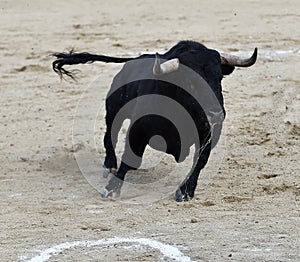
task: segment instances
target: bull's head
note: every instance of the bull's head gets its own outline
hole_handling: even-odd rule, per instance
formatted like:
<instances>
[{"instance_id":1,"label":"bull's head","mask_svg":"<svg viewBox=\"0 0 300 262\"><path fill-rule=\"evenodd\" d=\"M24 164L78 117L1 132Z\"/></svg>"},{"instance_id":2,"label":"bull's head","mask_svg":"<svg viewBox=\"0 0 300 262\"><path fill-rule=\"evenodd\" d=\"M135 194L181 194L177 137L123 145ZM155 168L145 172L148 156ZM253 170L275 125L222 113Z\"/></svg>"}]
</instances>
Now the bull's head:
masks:
<instances>
[{"instance_id":1,"label":"bull's head","mask_svg":"<svg viewBox=\"0 0 300 262\"><path fill-rule=\"evenodd\" d=\"M244 59L237 56L232 55L228 54L224 54L224 53L220 54L221 64L224 68L226 72L226 66L227 68L228 66L228 71L232 72L235 66L240 67L249 67L253 65L256 61L257 57L257 48L255 48L253 53L251 57L249 58ZM177 70L178 70L179 66L180 63L178 58L175 58L167 61L163 63L160 63L159 53L156 53L156 57L155 62L153 68L153 74L156 76L162 75L173 72ZM230 67L233 69L229 69ZM228 73L223 73L226 74Z\"/></svg>"}]
</instances>

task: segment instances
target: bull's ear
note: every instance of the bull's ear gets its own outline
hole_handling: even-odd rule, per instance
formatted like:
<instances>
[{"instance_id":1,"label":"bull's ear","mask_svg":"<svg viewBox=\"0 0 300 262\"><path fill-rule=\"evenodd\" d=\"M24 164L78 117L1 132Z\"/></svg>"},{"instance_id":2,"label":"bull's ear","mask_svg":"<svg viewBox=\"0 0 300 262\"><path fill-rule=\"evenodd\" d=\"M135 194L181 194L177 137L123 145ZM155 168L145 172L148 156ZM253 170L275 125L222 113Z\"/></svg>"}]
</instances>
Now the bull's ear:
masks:
<instances>
[{"instance_id":1,"label":"bull's ear","mask_svg":"<svg viewBox=\"0 0 300 262\"><path fill-rule=\"evenodd\" d=\"M222 73L223 75L227 75L231 74L234 70L235 68L234 66L226 65L221 65Z\"/></svg>"}]
</instances>

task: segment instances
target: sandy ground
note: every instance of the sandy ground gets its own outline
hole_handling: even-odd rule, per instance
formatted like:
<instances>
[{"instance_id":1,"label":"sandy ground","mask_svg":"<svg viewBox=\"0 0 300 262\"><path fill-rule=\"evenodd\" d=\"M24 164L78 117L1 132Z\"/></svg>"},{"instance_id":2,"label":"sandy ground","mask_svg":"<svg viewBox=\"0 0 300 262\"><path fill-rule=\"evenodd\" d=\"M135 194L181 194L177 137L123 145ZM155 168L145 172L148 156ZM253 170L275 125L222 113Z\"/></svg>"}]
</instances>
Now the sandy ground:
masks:
<instances>
[{"instance_id":1,"label":"sandy ground","mask_svg":"<svg viewBox=\"0 0 300 262\"><path fill-rule=\"evenodd\" d=\"M299 210L300 188L299 172L300 100L300 50L300 8L299 1L221 1L213 0L202 5L199 1L106 1L34 1L0 1L0 73L0 124L0 184L0 261L26 261L38 255L44 250L60 243L115 238L147 239L171 245L183 253L182 257L171 252L174 260L211 261L300 261L300 223ZM61 82L51 69L51 60L47 54L72 48L81 51L123 56L134 56L142 52L168 49L177 42L186 39L196 40L218 50L246 56L257 46L260 52L257 64L249 69L238 69L223 81L224 92L227 114L222 140L201 175L195 198L191 202L177 203L167 194L165 198L155 202L139 200L134 204L123 201L103 201L97 190L86 181L75 160L74 151L79 152L84 148L92 152L95 145L72 144L72 128L77 105L94 79L100 76L98 102L101 107L113 76L119 71L121 65L97 64L80 66L81 74L78 82ZM82 244L50 254L48 261L172 261L172 256L162 254L162 248L158 249L142 243L117 240L113 242L89 246ZM170 170L186 175L191 160L178 167L170 157L164 156L152 167L147 169L147 163L153 165L161 156L154 152L146 154L144 172L129 174L133 179L148 179ZM95 119L97 127L95 137L99 159L103 159L102 139L104 127L103 110L99 110L97 117L91 113L86 118Z\"/></svg>"}]
</instances>

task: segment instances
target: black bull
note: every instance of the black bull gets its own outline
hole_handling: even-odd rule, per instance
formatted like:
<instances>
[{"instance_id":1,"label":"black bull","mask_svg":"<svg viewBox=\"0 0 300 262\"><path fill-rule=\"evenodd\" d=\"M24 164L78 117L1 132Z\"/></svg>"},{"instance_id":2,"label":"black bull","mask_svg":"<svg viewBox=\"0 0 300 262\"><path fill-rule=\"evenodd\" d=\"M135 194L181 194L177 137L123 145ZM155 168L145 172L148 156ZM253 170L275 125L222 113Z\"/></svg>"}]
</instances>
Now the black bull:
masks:
<instances>
[{"instance_id":1,"label":"black bull","mask_svg":"<svg viewBox=\"0 0 300 262\"><path fill-rule=\"evenodd\" d=\"M108 183L102 192L102 197L118 196L126 174L129 170L137 169L140 165L145 148L148 144L155 149L163 151L174 156L177 162L183 161L189 153L190 146L195 145L195 152L193 165L191 170L176 192L176 201L185 201L193 198L200 171L207 163L211 150L217 142L221 133L222 123L225 117L225 111L223 101L221 81L224 75L231 74L236 66L249 67L255 63L257 55L257 48L249 59L243 59L234 56L220 55L217 51L209 49L199 43L191 41L181 41L164 54L160 55L148 54L133 58L121 58L85 53L58 53L52 54L58 59L53 62L53 69L61 76L66 75L73 78L72 72L66 70L62 66L83 63L90 63L96 61L120 63L126 62L123 68L115 77L106 99L106 132L104 138L104 146L106 150L106 155L104 165L106 169L106 175L113 173ZM119 131L125 119L130 119L130 125L127 132L126 143L121 163L118 169L115 148Z\"/></svg>"}]
</instances>

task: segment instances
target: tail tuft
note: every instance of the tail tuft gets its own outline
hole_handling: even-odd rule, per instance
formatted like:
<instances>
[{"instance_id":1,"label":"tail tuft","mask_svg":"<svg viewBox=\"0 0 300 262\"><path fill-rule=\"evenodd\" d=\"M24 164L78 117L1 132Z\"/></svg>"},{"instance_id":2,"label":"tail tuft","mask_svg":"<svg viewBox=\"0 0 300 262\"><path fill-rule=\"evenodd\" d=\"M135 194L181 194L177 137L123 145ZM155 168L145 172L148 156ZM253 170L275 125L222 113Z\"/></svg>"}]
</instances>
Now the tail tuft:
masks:
<instances>
[{"instance_id":1,"label":"tail tuft","mask_svg":"<svg viewBox=\"0 0 300 262\"><path fill-rule=\"evenodd\" d=\"M71 79L76 80L76 72L78 72L78 70L73 70L69 71L62 67L65 65L70 65L82 63L93 62L95 61L89 59L90 54L86 53L75 53L73 49L68 52L56 53L49 55L58 58L52 63L52 67L55 72L59 75L61 79L64 79L64 76L70 77Z\"/></svg>"},{"instance_id":2,"label":"tail tuft","mask_svg":"<svg viewBox=\"0 0 300 262\"><path fill-rule=\"evenodd\" d=\"M54 53L49 56L53 56L57 58L52 64L53 69L60 77L62 79L64 75L65 75L75 80L75 74L76 70L70 71L67 70L62 67L65 65L70 65L79 64L92 63L96 61L99 61L109 63L123 63L136 58L122 58L99 55L87 53L88 52L78 53L74 52L74 50L70 50L69 52L55 53Z\"/></svg>"}]
</instances>

